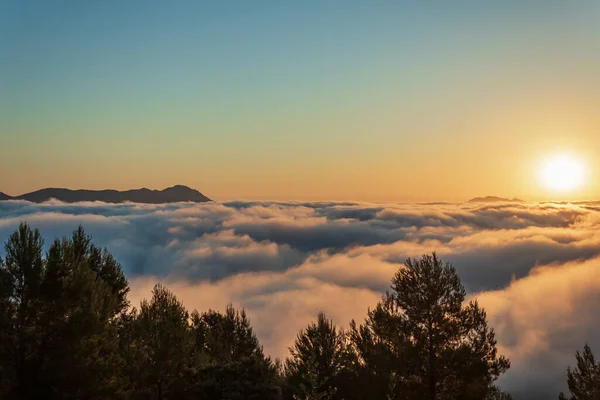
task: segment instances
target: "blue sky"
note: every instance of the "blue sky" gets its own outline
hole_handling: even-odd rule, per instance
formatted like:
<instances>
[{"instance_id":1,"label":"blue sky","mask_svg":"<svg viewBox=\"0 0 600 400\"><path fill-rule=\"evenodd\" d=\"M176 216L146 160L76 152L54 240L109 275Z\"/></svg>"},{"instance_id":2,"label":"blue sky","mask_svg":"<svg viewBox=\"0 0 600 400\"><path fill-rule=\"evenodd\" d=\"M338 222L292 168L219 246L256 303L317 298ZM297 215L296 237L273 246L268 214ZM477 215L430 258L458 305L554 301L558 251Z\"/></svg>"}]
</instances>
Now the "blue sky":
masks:
<instances>
[{"instance_id":1,"label":"blue sky","mask_svg":"<svg viewBox=\"0 0 600 400\"><path fill-rule=\"evenodd\" d=\"M297 199L309 193L315 198L452 198L494 189L507 194L534 196L527 189L531 182L516 179L526 168L529 150L562 145L583 153L597 146L598 117L590 114L600 95L596 72L600 64L600 31L596 28L600 7L596 2L532 1L397 2L155 1L3 1L0 8L0 169L13 172L0 178L0 191L15 194L45 186L88 187L162 187L177 183L192 185L217 198L260 197ZM511 173L495 177L508 156L516 166ZM432 158L426 165L418 166L425 151ZM424 179L436 184L435 190L421 186ZM566 126L555 133L544 126ZM473 173L472 164L480 165L483 173ZM523 154L515 154L514 147L523 147Z\"/></svg>"}]
</instances>

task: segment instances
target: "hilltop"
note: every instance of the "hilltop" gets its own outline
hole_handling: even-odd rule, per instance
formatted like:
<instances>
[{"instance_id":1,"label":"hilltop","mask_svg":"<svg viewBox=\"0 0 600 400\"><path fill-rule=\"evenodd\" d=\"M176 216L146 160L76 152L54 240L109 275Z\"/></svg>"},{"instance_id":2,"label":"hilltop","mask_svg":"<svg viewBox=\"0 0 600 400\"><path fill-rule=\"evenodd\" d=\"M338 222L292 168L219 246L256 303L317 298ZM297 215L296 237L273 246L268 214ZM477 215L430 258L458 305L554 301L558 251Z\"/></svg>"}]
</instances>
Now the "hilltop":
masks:
<instances>
[{"instance_id":1,"label":"hilltop","mask_svg":"<svg viewBox=\"0 0 600 400\"><path fill-rule=\"evenodd\" d=\"M155 204L181 202L207 202L212 200L198 191L183 185L178 185L162 190L152 190L145 188L140 189L123 191L111 190L74 190L63 188L47 188L13 197L0 193L0 200L24 200L36 203L40 203L51 199L55 199L66 203L87 202L97 201L109 203L118 203L129 202Z\"/></svg>"},{"instance_id":2,"label":"hilltop","mask_svg":"<svg viewBox=\"0 0 600 400\"><path fill-rule=\"evenodd\" d=\"M467 202L471 203L480 202L486 203L499 202L507 202L520 203L524 202L523 200L516 198L511 199L509 198L505 198L494 196L487 196L485 197L477 197L472 199Z\"/></svg>"}]
</instances>

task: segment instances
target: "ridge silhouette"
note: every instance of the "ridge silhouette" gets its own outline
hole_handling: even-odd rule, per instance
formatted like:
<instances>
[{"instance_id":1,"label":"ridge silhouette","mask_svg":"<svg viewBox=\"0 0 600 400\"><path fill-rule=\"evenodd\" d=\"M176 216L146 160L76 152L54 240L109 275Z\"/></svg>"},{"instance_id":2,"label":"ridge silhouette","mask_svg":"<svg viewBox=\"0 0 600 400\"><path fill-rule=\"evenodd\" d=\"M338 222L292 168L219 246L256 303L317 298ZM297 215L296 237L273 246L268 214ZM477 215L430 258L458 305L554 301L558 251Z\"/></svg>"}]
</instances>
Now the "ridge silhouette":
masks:
<instances>
[{"instance_id":1,"label":"ridge silhouette","mask_svg":"<svg viewBox=\"0 0 600 400\"><path fill-rule=\"evenodd\" d=\"M198 203L212 201L200 192L196 190L183 185L176 185L162 190L152 190L145 188L124 191L110 190L74 190L63 188L47 188L17 196L12 197L0 192L0 200L24 200L36 203L40 203L51 199L55 199L67 203L71 203L91 201L99 201L109 203L117 203L130 202L152 204L170 203L179 202L193 202Z\"/></svg>"}]
</instances>

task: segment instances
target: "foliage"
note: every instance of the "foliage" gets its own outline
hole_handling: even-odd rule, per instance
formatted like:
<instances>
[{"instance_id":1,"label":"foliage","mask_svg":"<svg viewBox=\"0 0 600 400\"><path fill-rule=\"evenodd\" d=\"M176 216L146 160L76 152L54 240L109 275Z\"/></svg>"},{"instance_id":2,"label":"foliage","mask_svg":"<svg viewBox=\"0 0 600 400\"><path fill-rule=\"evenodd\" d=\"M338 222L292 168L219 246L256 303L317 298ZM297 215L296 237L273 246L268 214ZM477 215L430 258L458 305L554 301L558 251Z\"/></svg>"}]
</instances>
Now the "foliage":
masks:
<instances>
[{"instance_id":1,"label":"foliage","mask_svg":"<svg viewBox=\"0 0 600 400\"><path fill-rule=\"evenodd\" d=\"M186 378L190 364L190 355L192 351L192 337L188 322L189 315L182 303L167 289L162 284L156 284L152 291L152 297L150 301L142 301L139 312L132 321L133 338L130 349L134 356L128 359L136 364L133 368L136 374L131 378L135 380L133 397L142 399L177 399L183 396L187 388Z\"/></svg>"},{"instance_id":2,"label":"foliage","mask_svg":"<svg viewBox=\"0 0 600 400\"><path fill-rule=\"evenodd\" d=\"M202 397L214 399L280 399L280 388L278 384L278 368L269 358L264 355L262 347L255 335L244 310L238 312L229 304L224 314L211 310L202 314L194 311L191 318L191 328L194 336L196 357L203 362L198 372L199 377L198 383L195 387L195 393Z\"/></svg>"},{"instance_id":3,"label":"foliage","mask_svg":"<svg viewBox=\"0 0 600 400\"><path fill-rule=\"evenodd\" d=\"M512 396L509 394L503 391L496 386L491 386L489 391L485 399L486 400L512 400Z\"/></svg>"},{"instance_id":4,"label":"foliage","mask_svg":"<svg viewBox=\"0 0 600 400\"><path fill-rule=\"evenodd\" d=\"M342 330L338 330L332 321L327 319L324 313L318 313L317 324L313 323L298 335L294 345L290 350L291 357L286 361L285 370L288 379L294 388L293 393L294 399L310 400L317 399L324 400L335 399L341 376L351 367L352 357L347 341L347 336Z\"/></svg>"},{"instance_id":5,"label":"foliage","mask_svg":"<svg viewBox=\"0 0 600 400\"><path fill-rule=\"evenodd\" d=\"M299 400L406 399L472 399L507 400L511 398L492 384L509 366L508 360L497 354L494 331L487 326L486 315L476 302L465 303L465 291L453 267L440 261L435 254L407 262L392 279L392 290L370 311L362 324L352 321L348 332L338 328L323 313L297 336L285 363L267 358L244 310L237 311L229 304L223 313L211 310L189 314L177 297L160 283L154 286L151 299L142 301L138 309L130 307L127 297L129 287L120 265L106 249L100 250L80 226L71 237L54 240L45 252L41 234L24 223L8 238L0 265L0 399L180 399L277 400L282 398ZM588 346L582 354L577 353L578 368L568 371L572 400L598 398L599 369Z\"/></svg>"},{"instance_id":6,"label":"foliage","mask_svg":"<svg viewBox=\"0 0 600 400\"><path fill-rule=\"evenodd\" d=\"M54 241L44 256L43 251L44 242L40 233L23 223L9 238L5 245L6 258L0 264L0 304L3 338L0 348L3 377L0 386L2 398L85 398L115 398L121 396L122 381L118 373L122 362L117 350L118 338L115 322L117 315L125 306L128 285L119 264L107 256L97 257L98 251L91 243L81 227L71 237Z\"/></svg>"},{"instance_id":7,"label":"foliage","mask_svg":"<svg viewBox=\"0 0 600 400\"><path fill-rule=\"evenodd\" d=\"M595 362L595 357L589 345L585 344L583 353L576 352L577 367L573 370L570 366L567 370L567 382L569 390L571 394L570 400L595 400L600 398L600 363ZM558 399L565 400L568 398L561 392Z\"/></svg>"},{"instance_id":8,"label":"foliage","mask_svg":"<svg viewBox=\"0 0 600 400\"><path fill-rule=\"evenodd\" d=\"M391 400L404 398L401 390L410 370L407 356L410 349L407 339L396 330L399 323L399 310L395 303L386 298L372 310L368 310L366 319L363 324L359 325L353 320L350 326L350 336L352 349L357 359L355 367L357 383L356 388L357 398L366 398Z\"/></svg>"},{"instance_id":9,"label":"foliage","mask_svg":"<svg viewBox=\"0 0 600 400\"><path fill-rule=\"evenodd\" d=\"M391 383L384 387L393 387L393 393L386 393L384 397L399 399L423 398L432 400L447 399L480 399L485 397L491 385L510 365L507 359L497 354L494 330L487 327L486 313L474 302L464 304L466 293L453 266L440 260L435 254L425 255L420 259L408 259L392 280L392 291L387 293L374 310L370 311L364 325L359 327L352 325L354 344L360 357L363 373L376 375L371 379L378 379L382 388L386 380ZM380 392L377 398L384 398Z\"/></svg>"}]
</instances>

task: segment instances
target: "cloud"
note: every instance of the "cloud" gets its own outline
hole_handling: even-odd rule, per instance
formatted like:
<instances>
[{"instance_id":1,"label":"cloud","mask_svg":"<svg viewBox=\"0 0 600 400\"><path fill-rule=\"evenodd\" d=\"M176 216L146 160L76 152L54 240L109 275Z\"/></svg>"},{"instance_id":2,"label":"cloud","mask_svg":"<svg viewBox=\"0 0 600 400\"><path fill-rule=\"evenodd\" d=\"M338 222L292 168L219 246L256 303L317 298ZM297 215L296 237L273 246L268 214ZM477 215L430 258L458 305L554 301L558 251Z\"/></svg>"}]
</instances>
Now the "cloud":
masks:
<instances>
[{"instance_id":1,"label":"cloud","mask_svg":"<svg viewBox=\"0 0 600 400\"><path fill-rule=\"evenodd\" d=\"M0 202L0 237L6 238L23 220L39 228L49 243L54 237L68 235L81 223L99 245L107 247L122 264L131 284L133 305L147 295L158 279L166 282L190 309L223 309L227 303L246 308L266 351L274 356L284 357L296 334L322 309L343 327L352 319L362 320L368 307L374 305L389 286L391 277L406 258L434 251L455 265L470 295L476 296L485 307L503 353L512 359L512 367L500 383L520 398L549 398L564 389L566 365L574 363L574 352L587 341L600 350L600 342L594 339L598 327L593 317L600 298L600 278L595 271L600 267L600 210L595 203L547 204L386 204L318 202L243 202L155 205L90 203L70 204L55 202L36 204L19 201Z\"/></svg>"},{"instance_id":2,"label":"cloud","mask_svg":"<svg viewBox=\"0 0 600 400\"><path fill-rule=\"evenodd\" d=\"M502 353L507 355L512 361L512 367L502 381L505 387L524 398L538 398L542 399L555 397L558 388L565 390L566 375L565 370L567 365L574 365L574 354L576 350L581 350L585 342L589 343L596 352L600 351L600 339L597 334L600 327L597 313L600 308L600 257L582 262L570 262L563 264L537 267L525 278L512 282L508 287L501 290L481 293L476 296L487 311L490 324L495 327Z\"/></svg>"},{"instance_id":3,"label":"cloud","mask_svg":"<svg viewBox=\"0 0 600 400\"><path fill-rule=\"evenodd\" d=\"M164 279L164 282L190 310L196 309L201 310L211 309L224 310L226 304L231 303L236 307L245 308L257 334L267 353L275 357L282 358L286 356L296 334L313 320L319 311L325 310L329 316L343 325L352 319L363 320L367 306L377 302L381 294L362 285L356 287L336 284L321 278L319 273L309 268L297 267L284 272L242 273L217 282L204 281L195 283L179 280ZM131 283L132 291L131 299L135 305L143 298L148 297L152 286L157 282L154 277L135 278Z\"/></svg>"}]
</instances>

